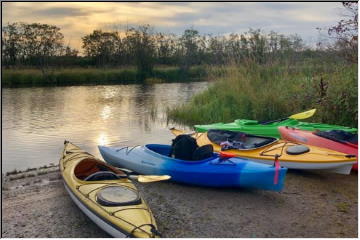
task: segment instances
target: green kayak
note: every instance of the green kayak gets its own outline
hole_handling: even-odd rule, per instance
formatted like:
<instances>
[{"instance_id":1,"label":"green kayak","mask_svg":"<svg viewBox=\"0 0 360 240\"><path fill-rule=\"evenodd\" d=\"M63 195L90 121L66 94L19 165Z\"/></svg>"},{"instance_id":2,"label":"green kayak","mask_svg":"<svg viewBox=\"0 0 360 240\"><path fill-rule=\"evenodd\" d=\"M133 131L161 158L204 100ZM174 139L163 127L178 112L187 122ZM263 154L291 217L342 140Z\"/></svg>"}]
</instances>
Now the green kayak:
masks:
<instances>
[{"instance_id":1,"label":"green kayak","mask_svg":"<svg viewBox=\"0 0 360 240\"><path fill-rule=\"evenodd\" d=\"M267 123L262 123L255 120L238 119L231 123L217 123L206 125L195 125L195 130L199 132L204 132L210 129L214 129L229 130L238 131L250 134L265 136L271 137L280 138L280 134L277 127L284 126L288 126L310 131L319 130L323 131L332 130L342 130L353 133L357 132L357 128L353 128L335 125L317 123L301 122L295 119L285 118L278 121L271 121Z\"/></svg>"}]
</instances>

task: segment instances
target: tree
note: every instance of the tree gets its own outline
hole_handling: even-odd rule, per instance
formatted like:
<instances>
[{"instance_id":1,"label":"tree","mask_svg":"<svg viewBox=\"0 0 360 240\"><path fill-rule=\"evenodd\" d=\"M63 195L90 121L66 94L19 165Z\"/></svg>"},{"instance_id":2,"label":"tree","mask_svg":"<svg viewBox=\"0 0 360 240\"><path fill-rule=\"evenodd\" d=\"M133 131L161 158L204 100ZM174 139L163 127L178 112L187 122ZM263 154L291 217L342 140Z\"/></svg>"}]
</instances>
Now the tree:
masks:
<instances>
[{"instance_id":1,"label":"tree","mask_svg":"<svg viewBox=\"0 0 360 240\"><path fill-rule=\"evenodd\" d=\"M198 31L193 29L186 29L180 39L180 43L182 48L182 55L181 68L184 70L188 70L190 66L199 63L198 54L199 48L198 44L200 36Z\"/></svg>"},{"instance_id":2,"label":"tree","mask_svg":"<svg viewBox=\"0 0 360 240\"><path fill-rule=\"evenodd\" d=\"M156 56L158 63L163 64L173 64L176 52L176 44L177 44L176 40L176 36L173 34L166 35L162 33L157 33L155 37L156 37L155 41L156 49Z\"/></svg>"},{"instance_id":3,"label":"tree","mask_svg":"<svg viewBox=\"0 0 360 240\"><path fill-rule=\"evenodd\" d=\"M122 42L118 32L104 32L101 30L94 30L93 33L87 35L81 38L83 43L82 47L85 51L85 55L92 58L98 66L103 66L107 64L114 64L115 58L114 56L116 55L121 47Z\"/></svg>"},{"instance_id":4,"label":"tree","mask_svg":"<svg viewBox=\"0 0 360 240\"><path fill-rule=\"evenodd\" d=\"M5 66L6 65L12 65L16 64L19 57L19 53L21 48L20 41L20 35L18 31L19 25L18 23L14 23L10 24L9 22L9 24L3 27L2 34L2 60Z\"/></svg>"},{"instance_id":5,"label":"tree","mask_svg":"<svg viewBox=\"0 0 360 240\"><path fill-rule=\"evenodd\" d=\"M358 2L342 2L342 4L345 8L346 14L344 15L345 19L340 20L337 25L332 27L328 29L328 34L336 39L335 48L341 52L347 60L354 63L357 62L357 58L358 52L357 53L358 45Z\"/></svg>"},{"instance_id":6,"label":"tree","mask_svg":"<svg viewBox=\"0 0 360 240\"><path fill-rule=\"evenodd\" d=\"M63 47L63 39L64 37L59 28L53 25L34 23L30 24L22 23L10 23L3 27L2 34L2 46L3 54L2 56L5 64L13 65L16 64L26 64L38 66L43 70L49 66L51 57L62 55Z\"/></svg>"},{"instance_id":7,"label":"tree","mask_svg":"<svg viewBox=\"0 0 360 240\"><path fill-rule=\"evenodd\" d=\"M154 61L155 51L155 40L150 25L144 25L137 28L131 28L127 31L126 36L126 40L133 57L134 57L135 63L137 67L138 73L140 78L145 78L153 74Z\"/></svg>"}]
</instances>

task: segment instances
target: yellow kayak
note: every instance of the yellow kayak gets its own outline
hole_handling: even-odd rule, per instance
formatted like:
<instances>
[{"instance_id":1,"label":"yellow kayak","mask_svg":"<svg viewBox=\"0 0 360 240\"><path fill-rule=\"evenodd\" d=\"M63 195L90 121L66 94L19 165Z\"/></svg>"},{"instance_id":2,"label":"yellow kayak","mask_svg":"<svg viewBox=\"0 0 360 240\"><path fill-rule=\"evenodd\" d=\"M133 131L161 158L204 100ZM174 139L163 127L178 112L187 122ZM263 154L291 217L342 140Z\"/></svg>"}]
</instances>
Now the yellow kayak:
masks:
<instances>
[{"instance_id":1,"label":"yellow kayak","mask_svg":"<svg viewBox=\"0 0 360 240\"><path fill-rule=\"evenodd\" d=\"M82 150L72 143L65 141L65 145L59 165L60 171L63 178L65 187L72 199L82 211L100 227L109 234L114 237L139 237L144 238L159 237L156 224L152 213L144 200L140 197L137 189L124 172L115 168L96 158L92 155Z\"/></svg>"},{"instance_id":2,"label":"yellow kayak","mask_svg":"<svg viewBox=\"0 0 360 240\"><path fill-rule=\"evenodd\" d=\"M350 174L352 166L356 161L356 156L346 154L322 148L280 140L273 138L265 144L263 146L246 149L231 149L224 151L222 151L220 145L210 140L208 136L208 132L201 133L193 132L188 134L196 139L198 145L201 146L209 144L212 144L215 152L224 152L228 153L257 162L269 164L274 164L275 158L279 160L281 166L291 169L325 170L331 172L343 174ZM175 136L185 134L185 132L172 127L171 131ZM267 141L266 137L243 134L249 139L254 138L259 139L263 138ZM222 131L220 130L209 130L212 131Z\"/></svg>"}]
</instances>

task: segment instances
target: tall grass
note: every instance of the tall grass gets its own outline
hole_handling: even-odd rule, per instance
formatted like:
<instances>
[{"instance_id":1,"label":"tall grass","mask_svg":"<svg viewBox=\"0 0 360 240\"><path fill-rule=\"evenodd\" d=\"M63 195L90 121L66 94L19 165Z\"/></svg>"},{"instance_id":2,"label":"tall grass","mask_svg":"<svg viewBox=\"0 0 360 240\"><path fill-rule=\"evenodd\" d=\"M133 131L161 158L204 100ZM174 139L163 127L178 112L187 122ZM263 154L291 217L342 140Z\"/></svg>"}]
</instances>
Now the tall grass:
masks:
<instances>
[{"instance_id":1,"label":"tall grass","mask_svg":"<svg viewBox=\"0 0 360 240\"><path fill-rule=\"evenodd\" d=\"M189 125L219 122L231 122L235 119L246 119L269 120L286 117L299 112L313 108L317 109L315 116L305 121L330 123L357 127L357 65L324 64L320 63L314 64L303 63L295 66L283 65L264 66L248 62L240 66L230 66L223 69L224 74L205 91L195 96L190 102L168 110L169 119L180 123Z\"/></svg>"},{"instance_id":2,"label":"tall grass","mask_svg":"<svg viewBox=\"0 0 360 240\"><path fill-rule=\"evenodd\" d=\"M141 83L164 82L183 82L204 80L207 73L204 69L204 66L197 66L190 68L188 72L183 72L179 67L168 67L160 66L154 69L154 73L151 79L143 79L138 73L135 68L130 66L123 68L75 68L51 69L45 74L39 69L3 69L2 80L2 87L17 87L40 86L55 86L76 85L99 84L118 84Z\"/></svg>"}]
</instances>

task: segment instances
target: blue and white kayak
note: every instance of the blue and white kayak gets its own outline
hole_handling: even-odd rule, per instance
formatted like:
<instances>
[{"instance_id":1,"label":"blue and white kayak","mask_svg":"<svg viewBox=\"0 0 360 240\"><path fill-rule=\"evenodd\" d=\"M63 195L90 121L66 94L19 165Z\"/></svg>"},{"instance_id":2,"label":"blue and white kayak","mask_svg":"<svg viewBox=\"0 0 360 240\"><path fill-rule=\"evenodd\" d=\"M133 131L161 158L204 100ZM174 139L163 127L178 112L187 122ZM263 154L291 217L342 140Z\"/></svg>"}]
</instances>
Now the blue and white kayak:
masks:
<instances>
[{"instance_id":1,"label":"blue and white kayak","mask_svg":"<svg viewBox=\"0 0 360 240\"><path fill-rule=\"evenodd\" d=\"M217 153L213 153L212 157L203 160L193 161L182 160L170 157L169 156L171 149L171 145L149 144L144 146L115 148L99 146L100 153L107 163L117 167L130 169L141 174L162 175L170 175L172 180L181 183L215 187L234 187L255 188L269 190L280 191L283 187L287 168L281 167L276 167L269 165L250 161L237 157L223 158Z\"/></svg>"}]
</instances>

